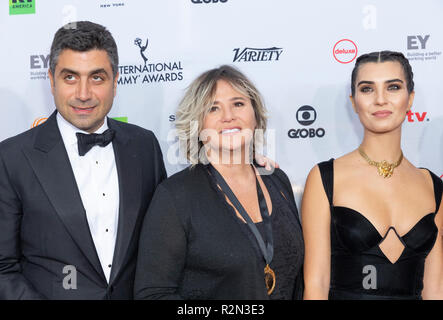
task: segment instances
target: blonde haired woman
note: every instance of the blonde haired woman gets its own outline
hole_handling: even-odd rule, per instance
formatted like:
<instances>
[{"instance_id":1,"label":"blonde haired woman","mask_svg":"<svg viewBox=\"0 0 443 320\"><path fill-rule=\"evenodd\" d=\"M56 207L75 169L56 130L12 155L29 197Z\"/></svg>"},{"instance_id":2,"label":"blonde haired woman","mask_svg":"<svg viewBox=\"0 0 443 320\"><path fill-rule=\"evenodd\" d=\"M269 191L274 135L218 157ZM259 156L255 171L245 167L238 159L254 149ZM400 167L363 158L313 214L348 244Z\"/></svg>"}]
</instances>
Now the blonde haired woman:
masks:
<instances>
[{"instance_id":1,"label":"blonde haired woman","mask_svg":"<svg viewBox=\"0 0 443 320\"><path fill-rule=\"evenodd\" d=\"M189 87L179 107L177 114L177 129L181 137L187 140L187 156L192 165L167 179L157 189L144 221L141 233L135 284L135 298L141 299L301 299L302 283L303 240L297 211L288 177L278 168L273 173L260 169L251 162L254 156L254 132L258 129L266 130L266 112L259 93L252 83L239 71L229 66L222 66L203 73ZM195 148L190 140L200 138Z\"/></svg>"}]
</instances>

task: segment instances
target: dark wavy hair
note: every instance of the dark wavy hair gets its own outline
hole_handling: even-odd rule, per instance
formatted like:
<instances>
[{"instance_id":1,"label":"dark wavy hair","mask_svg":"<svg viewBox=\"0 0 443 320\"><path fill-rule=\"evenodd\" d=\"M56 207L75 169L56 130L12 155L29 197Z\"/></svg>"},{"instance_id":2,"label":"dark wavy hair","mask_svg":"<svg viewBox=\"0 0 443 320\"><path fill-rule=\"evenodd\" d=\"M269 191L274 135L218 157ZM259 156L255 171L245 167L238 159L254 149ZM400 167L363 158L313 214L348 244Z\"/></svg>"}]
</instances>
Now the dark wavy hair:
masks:
<instances>
[{"instance_id":1,"label":"dark wavy hair","mask_svg":"<svg viewBox=\"0 0 443 320\"><path fill-rule=\"evenodd\" d=\"M363 64L371 62L378 63L389 61L395 61L399 62L403 69L407 84L408 93L414 92L414 87L413 74L411 66L408 60L401 52L387 51L381 51L379 52L373 52L361 55L357 59L354 67L352 72L351 81L351 92L353 97L355 94L355 84L359 68Z\"/></svg>"},{"instance_id":2,"label":"dark wavy hair","mask_svg":"<svg viewBox=\"0 0 443 320\"><path fill-rule=\"evenodd\" d=\"M114 78L118 71L118 64L119 62L116 42L111 34L104 26L88 21L78 21L69 23L62 27L55 33L50 52L49 60L50 70L53 75L57 64L59 56L63 50L68 49L75 51L83 52L95 49L107 51L113 73Z\"/></svg>"}]
</instances>

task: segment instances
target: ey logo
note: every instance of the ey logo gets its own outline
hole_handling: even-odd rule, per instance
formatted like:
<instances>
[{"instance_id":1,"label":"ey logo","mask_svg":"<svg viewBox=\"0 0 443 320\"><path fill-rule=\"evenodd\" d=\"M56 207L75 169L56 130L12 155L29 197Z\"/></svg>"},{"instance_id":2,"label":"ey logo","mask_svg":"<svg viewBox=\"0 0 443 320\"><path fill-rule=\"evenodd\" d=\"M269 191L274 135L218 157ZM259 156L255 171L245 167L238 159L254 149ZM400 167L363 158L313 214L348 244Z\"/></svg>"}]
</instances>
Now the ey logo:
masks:
<instances>
[{"instance_id":1,"label":"ey logo","mask_svg":"<svg viewBox=\"0 0 443 320\"><path fill-rule=\"evenodd\" d=\"M9 0L9 15L28 14L35 14L35 1L37 0Z\"/></svg>"},{"instance_id":2,"label":"ey logo","mask_svg":"<svg viewBox=\"0 0 443 320\"><path fill-rule=\"evenodd\" d=\"M426 44L429 39L430 35L420 36L422 35L418 35L416 36L407 36L407 49L410 50L422 49L426 49Z\"/></svg>"}]
</instances>

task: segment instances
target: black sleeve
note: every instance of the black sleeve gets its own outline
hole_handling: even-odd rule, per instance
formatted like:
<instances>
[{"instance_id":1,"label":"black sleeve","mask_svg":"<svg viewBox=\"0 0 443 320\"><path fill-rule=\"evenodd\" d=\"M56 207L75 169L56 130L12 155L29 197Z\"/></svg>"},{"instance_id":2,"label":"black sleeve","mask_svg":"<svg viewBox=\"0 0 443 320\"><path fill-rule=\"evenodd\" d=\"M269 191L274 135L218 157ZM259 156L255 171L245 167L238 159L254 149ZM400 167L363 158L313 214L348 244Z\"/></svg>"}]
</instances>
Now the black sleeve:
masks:
<instances>
[{"instance_id":1,"label":"black sleeve","mask_svg":"<svg viewBox=\"0 0 443 320\"><path fill-rule=\"evenodd\" d=\"M43 299L44 297L37 292L29 281L25 278L21 272L20 261L21 257L20 236L21 222L23 214L21 202L19 196L15 191L9 177L1 152L0 153L0 300L11 299L11 300L24 299Z\"/></svg>"},{"instance_id":2,"label":"black sleeve","mask_svg":"<svg viewBox=\"0 0 443 320\"><path fill-rule=\"evenodd\" d=\"M135 299L173 299L177 300L182 299L178 293L186 258L187 239L186 232L183 221L178 217L175 203L169 192L160 184L155 193L153 199L144 219L140 235L138 256L134 288L134 295Z\"/></svg>"}]
</instances>

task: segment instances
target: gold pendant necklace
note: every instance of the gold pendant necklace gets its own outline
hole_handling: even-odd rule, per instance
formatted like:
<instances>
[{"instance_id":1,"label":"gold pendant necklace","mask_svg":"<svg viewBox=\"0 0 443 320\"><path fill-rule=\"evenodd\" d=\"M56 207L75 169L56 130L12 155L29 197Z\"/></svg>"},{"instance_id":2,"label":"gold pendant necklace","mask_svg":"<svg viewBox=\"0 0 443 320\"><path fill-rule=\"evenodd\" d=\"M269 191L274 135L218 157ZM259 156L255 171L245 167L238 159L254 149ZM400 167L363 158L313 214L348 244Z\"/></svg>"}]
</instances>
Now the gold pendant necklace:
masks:
<instances>
[{"instance_id":1,"label":"gold pendant necklace","mask_svg":"<svg viewBox=\"0 0 443 320\"><path fill-rule=\"evenodd\" d=\"M276 278L274 271L270 268L269 264L267 264L264 270L265 278L265 282L267 290L268 295L272 295L271 294L275 288Z\"/></svg>"},{"instance_id":2,"label":"gold pendant necklace","mask_svg":"<svg viewBox=\"0 0 443 320\"><path fill-rule=\"evenodd\" d=\"M360 154L369 164L377 167L379 175L385 177L383 178L388 178L392 176L394 169L395 168L399 166L403 158L403 154L401 150L401 153L400 158L394 163L389 163L385 160L378 162L371 160L361 148L360 146L358 150Z\"/></svg>"}]
</instances>

